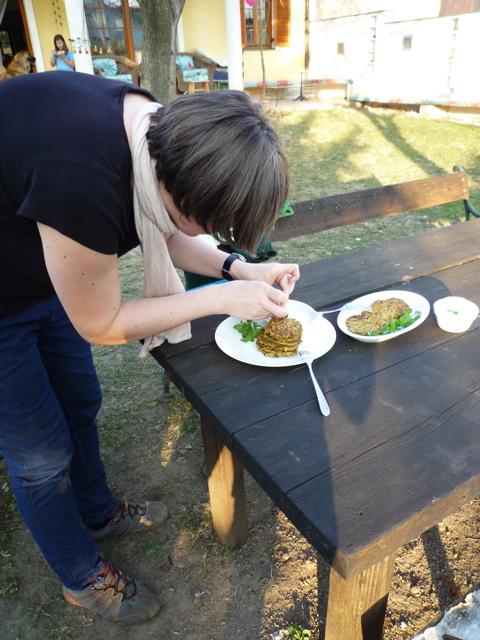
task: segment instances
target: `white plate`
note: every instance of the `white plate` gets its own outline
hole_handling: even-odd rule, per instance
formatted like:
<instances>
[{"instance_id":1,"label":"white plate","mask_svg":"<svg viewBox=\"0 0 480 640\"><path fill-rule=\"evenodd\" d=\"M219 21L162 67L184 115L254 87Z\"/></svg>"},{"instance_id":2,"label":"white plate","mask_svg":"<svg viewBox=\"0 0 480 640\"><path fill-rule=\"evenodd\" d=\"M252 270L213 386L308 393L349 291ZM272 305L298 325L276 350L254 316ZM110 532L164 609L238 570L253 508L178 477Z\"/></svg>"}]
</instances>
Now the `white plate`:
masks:
<instances>
[{"instance_id":1,"label":"white plate","mask_svg":"<svg viewBox=\"0 0 480 640\"><path fill-rule=\"evenodd\" d=\"M397 337L416 328L428 317L430 310L430 305L427 299L416 293L404 290L387 290L365 295L352 301L353 302L369 306L377 300L384 300L390 298L398 298L402 300L411 308L413 312L420 311L420 317L408 327L389 334L377 336L365 336L354 333L349 330L346 325L347 319L355 315L359 315L359 312L353 310L340 312L337 318L337 324L340 330L347 335L359 341L369 343L374 343L383 342Z\"/></svg>"},{"instance_id":2,"label":"white plate","mask_svg":"<svg viewBox=\"0 0 480 640\"><path fill-rule=\"evenodd\" d=\"M215 340L219 348L227 355L242 362L253 365L269 367L280 367L298 365L304 363L298 355L274 358L265 356L257 348L255 342L242 342L240 333L232 327L241 320L230 316L218 326L215 333ZM318 358L328 352L334 345L336 338L336 332L334 326L311 307L299 301L289 300L287 307L288 316L302 322L303 332L302 346L311 352L314 358Z\"/></svg>"}]
</instances>

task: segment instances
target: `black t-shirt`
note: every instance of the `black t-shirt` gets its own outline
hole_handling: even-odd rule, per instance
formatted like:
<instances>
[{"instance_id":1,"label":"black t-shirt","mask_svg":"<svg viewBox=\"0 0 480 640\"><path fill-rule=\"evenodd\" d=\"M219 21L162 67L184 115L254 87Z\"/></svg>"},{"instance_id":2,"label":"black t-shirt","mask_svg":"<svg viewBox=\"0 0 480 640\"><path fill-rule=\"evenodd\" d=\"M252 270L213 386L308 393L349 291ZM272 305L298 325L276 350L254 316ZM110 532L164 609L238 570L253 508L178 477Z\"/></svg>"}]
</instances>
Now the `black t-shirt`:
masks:
<instances>
[{"instance_id":1,"label":"black t-shirt","mask_svg":"<svg viewBox=\"0 0 480 640\"><path fill-rule=\"evenodd\" d=\"M18 77L0 83L0 318L27 308L36 302L55 294L46 269L41 242L36 222L44 223L92 250L107 254L123 254L139 244L134 223L131 181L132 169L131 155L123 121L123 101L127 91L138 91L153 100L153 95L132 85L85 74L58 71Z\"/></svg>"}]
</instances>

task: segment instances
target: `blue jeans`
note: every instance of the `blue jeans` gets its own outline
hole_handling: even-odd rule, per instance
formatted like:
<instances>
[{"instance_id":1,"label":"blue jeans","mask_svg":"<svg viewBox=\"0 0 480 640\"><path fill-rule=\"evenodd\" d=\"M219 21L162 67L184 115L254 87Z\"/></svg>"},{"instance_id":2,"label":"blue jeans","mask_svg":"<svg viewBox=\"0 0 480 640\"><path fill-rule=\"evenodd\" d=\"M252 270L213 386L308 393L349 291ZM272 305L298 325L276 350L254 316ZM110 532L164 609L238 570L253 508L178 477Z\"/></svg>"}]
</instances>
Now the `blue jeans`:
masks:
<instances>
[{"instance_id":1,"label":"blue jeans","mask_svg":"<svg viewBox=\"0 0 480 640\"><path fill-rule=\"evenodd\" d=\"M101 402L101 393L92 358L90 346L74 329L58 300L54 297L36 304L27 310L0 320L0 452L6 462L20 513L45 558L65 586L74 589L81 589L97 572L97 566L101 559L96 545L87 532L86 526L100 525L118 506L108 487L103 464L100 457L96 419Z\"/></svg>"}]
</instances>

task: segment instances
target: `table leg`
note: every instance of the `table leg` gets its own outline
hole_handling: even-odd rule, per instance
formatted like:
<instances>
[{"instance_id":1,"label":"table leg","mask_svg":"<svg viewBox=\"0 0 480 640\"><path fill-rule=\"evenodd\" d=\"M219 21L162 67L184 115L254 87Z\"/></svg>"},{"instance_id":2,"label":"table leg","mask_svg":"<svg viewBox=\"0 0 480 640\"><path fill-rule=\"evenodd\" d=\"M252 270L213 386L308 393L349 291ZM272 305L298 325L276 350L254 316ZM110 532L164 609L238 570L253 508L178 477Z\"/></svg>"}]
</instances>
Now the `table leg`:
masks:
<instances>
[{"instance_id":1,"label":"table leg","mask_svg":"<svg viewBox=\"0 0 480 640\"><path fill-rule=\"evenodd\" d=\"M341 639L356 640L377 640L381 639L391 580L394 568L395 556L391 555L361 573L349 579L344 579L334 569L326 568L323 560L319 557L319 602L320 634L321 640L337 640ZM321 592L321 582L329 593Z\"/></svg>"},{"instance_id":2,"label":"table leg","mask_svg":"<svg viewBox=\"0 0 480 640\"><path fill-rule=\"evenodd\" d=\"M221 542L230 547L235 547L245 542L248 535L247 515L243 477L243 467L234 457L228 448L218 440L213 431L203 420L201 424L204 444L213 526L215 533Z\"/></svg>"}]
</instances>

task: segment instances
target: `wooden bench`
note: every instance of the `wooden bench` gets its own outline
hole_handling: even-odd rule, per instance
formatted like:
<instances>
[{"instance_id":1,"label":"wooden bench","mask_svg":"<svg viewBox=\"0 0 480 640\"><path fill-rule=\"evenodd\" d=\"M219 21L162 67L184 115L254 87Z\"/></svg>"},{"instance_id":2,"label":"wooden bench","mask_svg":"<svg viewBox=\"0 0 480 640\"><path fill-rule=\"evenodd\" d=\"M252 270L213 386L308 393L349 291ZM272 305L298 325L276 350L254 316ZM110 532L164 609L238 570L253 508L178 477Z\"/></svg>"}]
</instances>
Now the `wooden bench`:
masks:
<instances>
[{"instance_id":1,"label":"wooden bench","mask_svg":"<svg viewBox=\"0 0 480 640\"><path fill-rule=\"evenodd\" d=\"M272 242L285 240L345 225L364 222L369 219L422 209L457 201L463 201L467 221L471 216L480 217L480 212L474 208L469 198L468 176L464 168L459 165L455 165L451 174L351 192L293 204L295 215L278 220L270 236Z\"/></svg>"}]
</instances>

